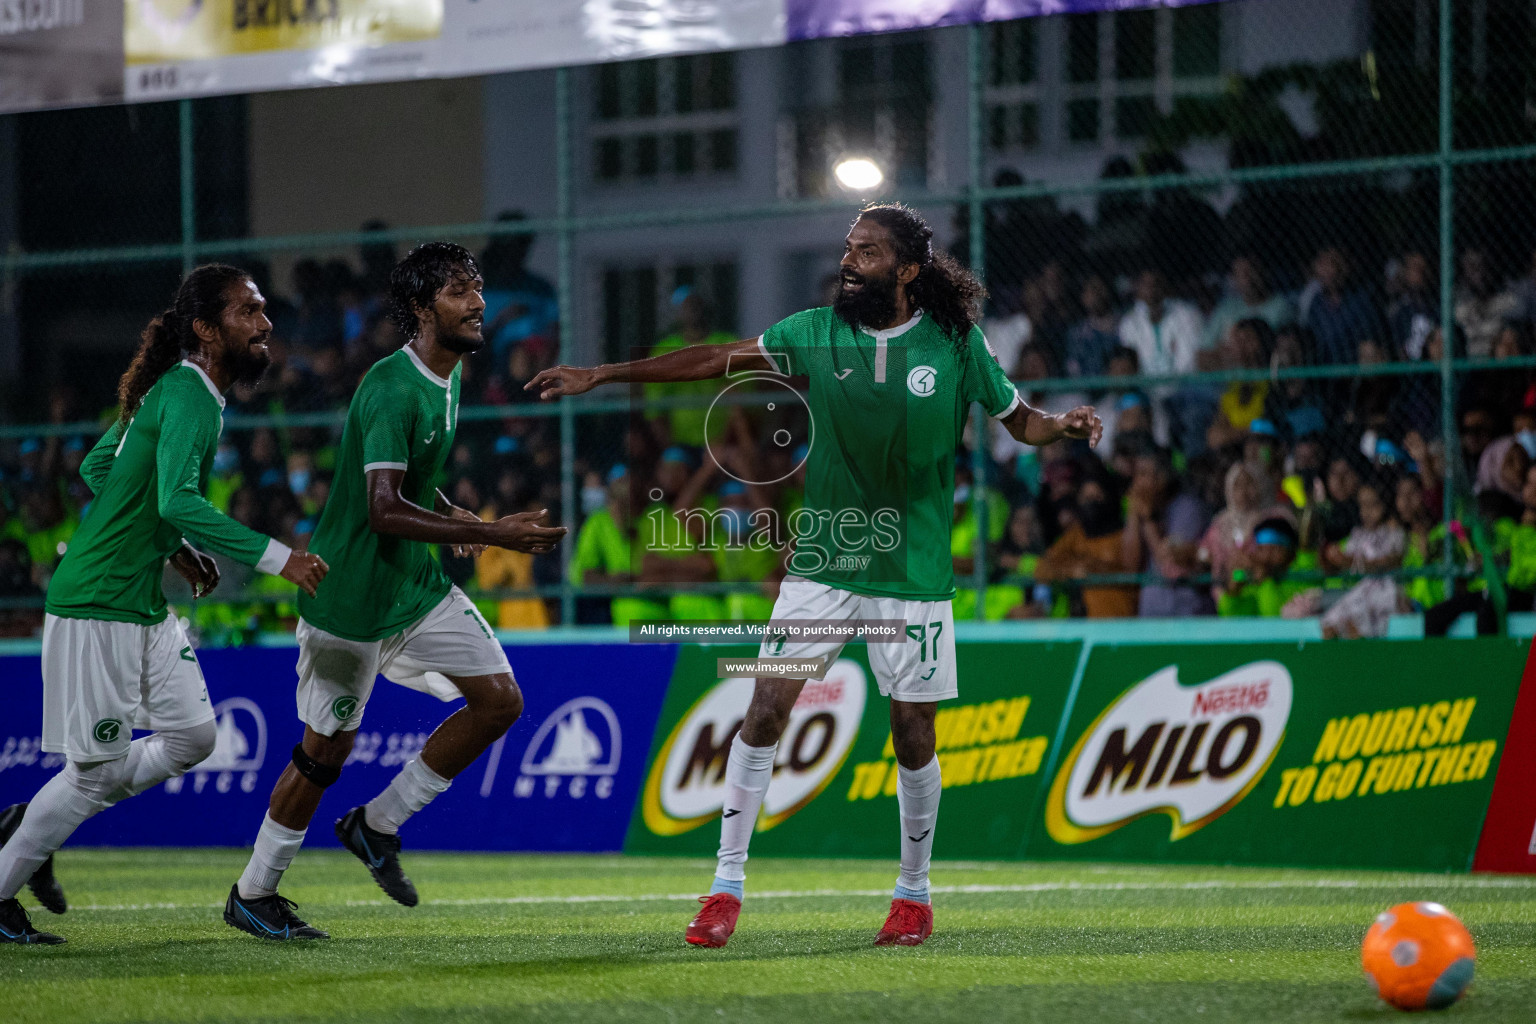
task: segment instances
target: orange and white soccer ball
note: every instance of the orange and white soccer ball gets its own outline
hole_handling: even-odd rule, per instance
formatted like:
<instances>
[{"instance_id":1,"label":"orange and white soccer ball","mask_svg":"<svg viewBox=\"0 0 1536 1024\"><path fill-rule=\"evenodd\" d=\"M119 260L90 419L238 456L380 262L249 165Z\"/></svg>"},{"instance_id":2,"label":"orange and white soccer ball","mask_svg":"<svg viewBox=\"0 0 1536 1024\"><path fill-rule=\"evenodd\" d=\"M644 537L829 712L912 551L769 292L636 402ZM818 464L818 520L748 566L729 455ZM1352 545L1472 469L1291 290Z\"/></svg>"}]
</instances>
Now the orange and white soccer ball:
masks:
<instances>
[{"instance_id":1,"label":"orange and white soccer ball","mask_svg":"<svg viewBox=\"0 0 1536 1024\"><path fill-rule=\"evenodd\" d=\"M1402 1010L1443 1009L1460 999L1473 978L1475 957L1473 938L1462 923L1441 904L1423 901L1398 904L1379 914L1367 932L1362 947L1362 965L1381 999Z\"/></svg>"}]
</instances>

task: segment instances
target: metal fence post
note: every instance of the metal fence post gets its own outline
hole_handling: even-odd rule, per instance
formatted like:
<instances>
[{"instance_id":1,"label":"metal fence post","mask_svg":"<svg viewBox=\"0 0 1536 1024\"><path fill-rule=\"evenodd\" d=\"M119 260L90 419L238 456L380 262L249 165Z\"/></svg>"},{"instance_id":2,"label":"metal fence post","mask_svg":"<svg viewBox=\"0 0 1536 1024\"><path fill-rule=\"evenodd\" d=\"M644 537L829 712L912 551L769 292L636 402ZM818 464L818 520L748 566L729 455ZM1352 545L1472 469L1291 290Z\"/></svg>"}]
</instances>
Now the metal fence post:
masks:
<instances>
[{"instance_id":1,"label":"metal fence post","mask_svg":"<svg viewBox=\"0 0 1536 1024\"><path fill-rule=\"evenodd\" d=\"M985 279L985 211L981 196L983 186L984 154L982 136L985 26L974 23L967 27L968 59L967 105L968 111L968 167L967 190L970 260L972 272ZM981 621L985 616L985 593L987 582L987 556L989 529L987 496L989 423L984 411L978 406L972 409L974 445L971 455L973 478L971 506L975 530L971 584L976 596L974 618Z\"/></svg>"},{"instance_id":2,"label":"metal fence post","mask_svg":"<svg viewBox=\"0 0 1536 1024\"><path fill-rule=\"evenodd\" d=\"M560 363L574 364L573 294L574 282L573 257L570 79L570 68L562 67L556 70L556 175L557 201L559 349ZM569 571L577 528L575 467L576 451L576 411L571 397L560 398L561 498L561 522L568 530L566 542L559 545L561 564L561 625L575 625L576 592L570 581Z\"/></svg>"},{"instance_id":3,"label":"metal fence post","mask_svg":"<svg viewBox=\"0 0 1536 1024\"><path fill-rule=\"evenodd\" d=\"M1438 148L1439 200L1440 287L1442 347L1440 363L1441 424L1445 463L1442 514L1445 526L1442 553L1442 569L1446 595L1450 593L1454 577L1453 554L1454 541L1449 525L1455 513L1455 491L1461 477L1459 437L1456 428L1454 375L1453 371L1455 319L1454 178L1452 0L1439 0L1439 144Z\"/></svg>"},{"instance_id":4,"label":"metal fence post","mask_svg":"<svg viewBox=\"0 0 1536 1024\"><path fill-rule=\"evenodd\" d=\"M195 238L196 215L194 142L194 119L193 100L181 99L178 103L180 210L181 219L180 232L182 270L184 274L190 271L196 263Z\"/></svg>"}]
</instances>

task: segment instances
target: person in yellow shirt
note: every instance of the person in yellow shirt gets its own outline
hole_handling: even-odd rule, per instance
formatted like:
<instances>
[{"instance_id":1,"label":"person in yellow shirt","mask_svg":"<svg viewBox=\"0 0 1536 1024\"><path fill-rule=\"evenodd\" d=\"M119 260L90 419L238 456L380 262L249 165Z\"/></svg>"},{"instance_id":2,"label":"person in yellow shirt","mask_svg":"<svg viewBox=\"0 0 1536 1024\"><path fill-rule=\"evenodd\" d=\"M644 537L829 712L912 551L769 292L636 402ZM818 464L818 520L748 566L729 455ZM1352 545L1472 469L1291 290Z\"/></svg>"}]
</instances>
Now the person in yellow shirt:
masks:
<instances>
[{"instance_id":1,"label":"person in yellow shirt","mask_svg":"<svg viewBox=\"0 0 1536 1024\"><path fill-rule=\"evenodd\" d=\"M1269 385L1266 381L1241 380L1230 383L1219 397L1217 413L1207 431L1207 446L1218 449L1242 440L1254 422L1263 418L1269 397ZM1274 348L1274 330L1263 320L1256 317L1238 321L1232 326L1221 352L1222 366L1242 370L1257 370L1265 367Z\"/></svg>"},{"instance_id":2,"label":"person in yellow shirt","mask_svg":"<svg viewBox=\"0 0 1536 1024\"><path fill-rule=\"evenodd\" d=\"M498 589L517 590L531 590L535 585L533 564L535 556L530 553L497 547L487 547L475 562L475 580L478 590L485 591ZM547 629L550 623L547 607L542 597L500 598L495 605L495 621L498 629ZM490 522L500 517L495 505L487 505L479 514L483 521ZM523 511L539 511L531 507Z\"/></svg>"}]
</instances>

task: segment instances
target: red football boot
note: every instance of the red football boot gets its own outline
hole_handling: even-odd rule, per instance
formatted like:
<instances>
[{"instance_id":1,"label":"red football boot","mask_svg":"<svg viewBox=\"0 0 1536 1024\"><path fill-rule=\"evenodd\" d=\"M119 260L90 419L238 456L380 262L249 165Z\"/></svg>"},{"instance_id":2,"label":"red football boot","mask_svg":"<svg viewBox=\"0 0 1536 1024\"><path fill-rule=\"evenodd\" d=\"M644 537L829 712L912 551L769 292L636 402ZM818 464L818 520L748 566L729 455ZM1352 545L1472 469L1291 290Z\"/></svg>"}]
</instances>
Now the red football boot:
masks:
<instances>
[{"instance_id":1,"label":"red football boot","mask_svg":"<svg viewBox=\"0 0 1536 1024\"><path fill-rule=\"evenodd\" d=\"M728 893L717 893L698 899L704 906L687 927L685 936L688 943L712 948L724 947L733 933L741 910L741 900Z\"/></svg>"},{"instance_id":2,"label":"red football boot","mask_svg":"<svg viewBox=\"0 0 1536 1024\"><path fill-rule=\"evenodd\" d=\"M884 925L875 938L874 944L878 946L900 945L909 946L919 945L932 934L933 926L933 914L931 905L897 897L892 902L890 913Z\"/></svg>"}]
</instances>

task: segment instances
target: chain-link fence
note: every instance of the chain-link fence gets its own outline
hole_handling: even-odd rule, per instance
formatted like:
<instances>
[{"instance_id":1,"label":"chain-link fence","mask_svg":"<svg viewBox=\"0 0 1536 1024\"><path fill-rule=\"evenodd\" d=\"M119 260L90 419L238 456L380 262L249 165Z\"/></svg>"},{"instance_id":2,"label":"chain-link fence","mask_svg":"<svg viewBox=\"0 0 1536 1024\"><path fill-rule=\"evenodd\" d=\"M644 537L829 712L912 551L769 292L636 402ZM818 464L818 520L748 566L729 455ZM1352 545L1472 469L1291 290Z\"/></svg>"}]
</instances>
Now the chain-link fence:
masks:
<instances>
[{"instance_id":1,"label":"chain-link fence","mask_svg":"<svg viewBox=\"0 0 1536 1024\"><path fill-rule=\"evenodd\" d=\"M1054 17L914 33L807 42L769 51L657 59L482 81L488 160L528 186L522 212L481 221L455 197L476 187L460 158L428 177L391 151L395 131L428 132L450 151L459 129L413 97L422 89L453 110L455 85L390 85L418 118L302 166L369 159L378 165L372 220L357 231L311 233L329 201L304 201L293 154L329 144L303 117L338 92L294 93L260 105L238 98L0 117L12 164L0 329L11 362L0 446L0 616L13 634L36 629L48 578L90 498L75 469L107 417L135 335L193 264L219 259L251 268L269 301L276 367L260 387L233 392L209 496L238 519L302 546L326 501L347 401L366 368L401 342L382 310L389 265L412 242L450 237L479 253L486 281L486 351L466 361L459 427L443 490L454 503L489 516L545 508L572 533L555 556L443 557L444 566L503 628L675 618L767 617L802 504L807 426L794 415L796 379L614 388L543 404L521 386L551 363L591 364L757 334L781 317L832 301L845 227L865 199L901 199L925 213L940 244L987 283L984 329L996 357L1031 405L1053 413L1092 403L1106 423L1103 443L1026 447L975 410L957 461L951 555L959 588L956 618L1135 615L1320 615L1333 634L1378 633L1391 613L1422 607L1431 632L1468 610L1492 630L1536 588L1536 344L1536 133L1530 118L1533 10L1515 0L1367 0L1328 7L1288 0L1236 0L1188 7ZM293 624L293 590L231 563L220 596L189 611L206 642L240 642ZM489 100L553 100L547 131Z\"/></svg>"}]
</instances>

